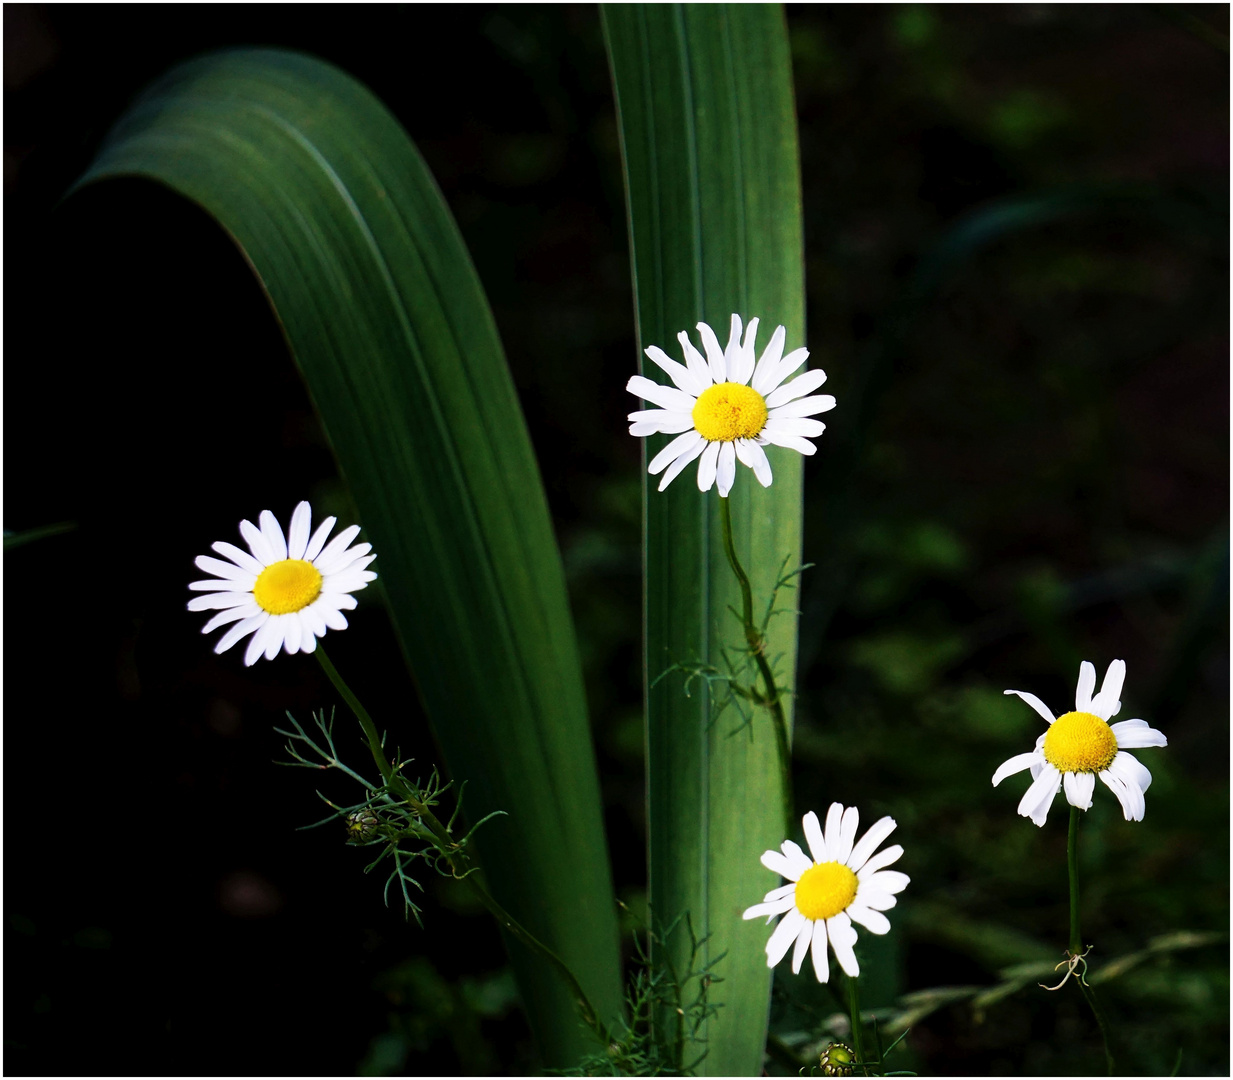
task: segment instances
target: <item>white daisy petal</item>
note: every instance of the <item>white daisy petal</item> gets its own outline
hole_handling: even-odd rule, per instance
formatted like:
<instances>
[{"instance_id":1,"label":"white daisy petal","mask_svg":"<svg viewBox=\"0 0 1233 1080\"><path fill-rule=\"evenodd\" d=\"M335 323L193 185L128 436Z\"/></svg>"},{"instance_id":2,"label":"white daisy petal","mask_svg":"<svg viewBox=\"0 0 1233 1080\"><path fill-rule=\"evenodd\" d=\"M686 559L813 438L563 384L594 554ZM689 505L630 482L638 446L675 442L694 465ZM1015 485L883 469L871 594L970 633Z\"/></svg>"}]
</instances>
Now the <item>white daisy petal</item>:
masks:
<instances>
[{"instance_id":1,"label":"white daisy petal","mask_svg":"<svg viewBox=\"0 0 1233 1080\"><path fill-rule=\"evenodd\" d=\"M635 375L630 378L626 386L627 390L644 400L674 412L691 412L696 400L681 390L655 382L645 376Z\"/></svg>"},{"instance_id":2,"label":"white daisy petal","mask_svg":"<svg viewBox=\"0 0 1233 1080\"><path fill-rule=\"evenodd\" d=\"M716 479L718 458L719 451L722 444L718 442L710 442L702 453L699 463L697 482L699 490L705 493L712 487Z\"/></svg>"},{"instance_id":3,"label":"white daisy petal","mask_svg":"<svg viewBox=\"0 0 1233 1080\"><path fill-rule=\"evenodd\" d=\"M265 567L264 563L259 562L253 555L231 544L223 542L217 542L211 545L213 550L223 555L241 568L254 575L259 575Z\"/></svg>"},{"instance_id":4,"label":"white daisy petal","mask_svg":"<svg viewBox=\"0 0 1233 1080\"><path fill-rule=\"evenodd\" d=\"M690 340L687 331L681 331L678 335L678 341L681 345L688 369L705 388L713 385L715 381L710 368L706 360Z\"/></svg>"},{"instance_id":5,"label":"white daisy petal","mask_svg":"<svg viewBox=\"0 0 1233 1080\"><path fill-rule=\"evenodd\" d=\"M220 654L226 651L246 636L258 630L269 618L269 613L260 610L256 615L249 616L234 625L219 639L214 648L215 654Z\"/></svg>"},{"instance_id":6,"label":"white daisy petal","mask_svg":"<svg viewBox=\"0 0 1233 1080\"><path fill-rule=\"evenodd\" d=\"M859 813L856 807L852 806L845 809L842 816L838 841L834 845L828 844L828 848L833 859L838 862L846 864L852 852L855 838L859 823Z\"/></svg>"},{"instance_id":7,"label":"white daisy petal","mask_svg":"<svg viewBox=\"0 0 1233 1080\"><path fill-rule=\"evenodd\" d=\"M792 381L782 385L766 396L766 402L768 409L780 406L809 394L814 390L823 385L826 380L826 373L820 369L814 369L805 372ZM832 405L828 407L833 407L834 398L831 398Z\"/></svg>"},{"instance_id":8,"label":"white daisy petal","mask_svg":"<svg viewBox=\"0 0 1233 1080\"><path fill-rule=\"evenodd\" d=\"M842 804L835 802L829 806L825 822L824 837L829 858L838 861L835 854L839 846L843 811Z\"/></svg>"},{"instance_id":9,"label":"white daisy petal","mask_svg":"<svg viewBox=\"0 0 1233 1080\"><path fill-rule=\"evenodd\" d=\"M784 403L770 408L768 415L773 418L800 418L809 417L817 413L829 411L835 407L836 401L832 395L815 395L788 401Z\"/></svg>"},{"instance_id":10,"label":"white daisy petal","mask_svg":"<svg viewBox=\"0 0 1233 1080\"><path fill-rule=\"evenodd\" d=\"M288 558L286 540L282 529L274 515L269 510L263 510L259 517L260 530L273 554L273 561L280 561Z\"/></svg>"},{"instance_id":11,"label":"white daisy petal","mask_svg":"<svg viewBox=\"0 0 1233 1080\"><path fill-rule=\"evenodd\" d=\"M993 775L992 782L993 786L997 786L1005 778L1044 760L1039 751L1033 751L1014 756L1002 764Z\"/></svg>"},{"instance_id":12,"label":"white daisy petal","mask_svg":"<svg viewBox=\"0 0 1233 1080\"><path fill-rule=\"evenodd\" d=\"M771 380L780 363L786 338L786 328L780 324L775 330L755 369L750 386L765 397L774 385Z\"/></svg>"},{"instance_id":13,"label":"white daisy petal","mask_svg":"<svg viewBox=\"0 0 1233 1080\"><path fill-rule=\"evenodd\" d=\"M1050 724L1054 723L1055 718L1051 712L1038 697L1027 692L1008 689L1004 691L1004 695L1014 695L1018 696L1037 712L1038 714Z\"/></svg>"},{"instance_id":14,"label":"white daisy petal","mask_svg":"<svg viewBox=\"0 0 1233 1080\"><path fill-rule=\"evenodd\" d=\"M313 561L313 565L318 568L329 565L341 555L358 535L361 526L353 525L342 531L330 541Z\"/></svg>"},{"instance_id":15,"label":"white daisy petal","mask_svg":"<svg viewBox=\"0 0 1233 1080\"><path fill-rule=\"evenodd\" d=\"M825 922L831 947L835 954L840 966L848 976L859 977L860 970L853 948L858 937L847 915L842 912Z\"/></svg>"},{"instance_id":16,"label":"white daisy petal","mask_svg":"<svg viewBox=\"0 0 1233 1080\"><path fill-rule=\"evenodd\" d=\"M1110 770L1124 776L1128 781L1132 782L1144 792L1149 788L1152 781L1151 772L1132 755L1124 752L1120 752L1115 755L1113 762L1110 766Z\"/></svg>"},{"instance_id":17,"label":"white daisy petal","mask_svg":"<svg viewBox=\"0 0 1233 1080\"><path fill-rule=\"evenodd\" d=\"M1083 810L1089 809L1092 803L1092 797L1094 790L1095 774L1088 772L1068 772L1063 775L1063 781L1066 797L1069 804Z\"/></svg>"},{"instance_id":18,"label":"white daisy petal","mask_svg":"<svg viewBox=\"0 0 1233 1080\"><path fill-rule=\"evenodd\" d=\"M672 434L693 430L694 424L691 414L663 409L638 411L629 415L628 419L635 421L629 429L631 434L642 436L659 433Z\"/></svg>"},{"instance_id":19,"label":"white daisy petal","mask_svg":"<svg viewBox=\"0 0 1233 1080\"><path fill-rule=\"evenodd\" d=\"M288 550L288 558L295 559L302 559L309 538L311 519L311 509L308 501L302 501L296 506L291 519L287 544Z\"/></svg>"},{"instance_id":20,"label":"white daisy petal","mask_svg":"<svg viewBox=\"0 0 1233 1080\"><path fill-rule=\"evenodd\" d=\"M243 581L248 583L244 588L250 588L257 575L232 563L206 556L199 556L193 561L197 567L207 573L212 574L216 577L225 579L230 583L238 581Z\"/></svg>"},{"instance_id":21,"label":"white daisy petal","mask_svg":"<svg viewBox=\"0 0 1233 1080\"><path fill-rule=\"evenodd\" d=\"M729 365L729 376L731 380L744 385L748 385L755 368L755 352L754 347L759 321L758 317L753 317L749 322L745 330L743 341L740 347L737 363L735 367Z\"/></svg>"},{"instance_id":22,"label":"white daisy petal","mask_svg":"<svg viewBox=\"0 0 1233 1080\"><path fill-rule=\"evenodd\" d=\"M799 878L801 871L793 867L793 863L782 852L774 850L766 850L759 861L768 869L793 882Z\"/></svg>"},{"instance_id":23,"label":"white daisy petal","mask_svg":"<svg viewBox=\"0 0 1233 1080\"><path fill-rule=\"evenodd\" d=\"M813 935L815 922L807 919L804 925L798 934L795 943L792 960L792 970L794 974L799 974L802 963L807 952Z\"/></svg>"},{"instance_id":24,"label":"white daisy petal","mask_svg":"<svg viewBox=\"0 0 1233 1080\"><path fill-rule=\"evenodd\" d=\"M213 592L206 595L197 597L189 601L187 607L191 611L215 610L240 606L249 602L252 597L252 593L222 592Z\"/></svg>"},{"instance_id":25,"label":"white daisy petal","mask_svg":"<svg viewBox=\"0 0 1233 1080\"><path fill-rule=\"evenodd\" d=\"M818 817L813 811L809 811L803 818L803 829L814 863L820 863L830 861Z\"/></svg>"},{"instance_id":26,"label":"white daisy petal","mask_svg":"<svg viewBox=\"0 0 1233 1080\"><path fill-rule=\"evenodd\" d=\"M1146 722L1140 719L1133 719L1112 724L1111 728L1120 749L1128 749L1167 746L1167 739L1163 733L1150 727Z\"/></svg>"},{"instance_id":27,"label":"white daisy petal","mask_svg":"<svg viewBox=\"0 0 1233 1080\"><path fill-rule=\"evenodd\" d=\"M896 862L903 855L903 847L897 844L884 849L870 857L860 869L856 871L858 878L864 880L883 868Z\"/></svg>"},{"instance_id":28,"label":"white daisy petal","mask_svg":"<svg viewBox=\"0 0 1233 1080\"><path fill-rule=\"evenodd\" d=\"M796 880L809 869L813 866L813 862L797 844L790 840L785 840L781 846L784 855L793 869L794 873L792 879Z\"/></svg>"},{"instance_id":29,"label":"white daisy petal","mask_svg":"<svg viewBox=\"0 0 1233 1080\"><path fill-rule=\"evenodd\" d=\"M858 896L861 902L868 908L879 911L886 911L895 907L897 903L897 896L882 890L866 889L863 882Z\"/></svg>"},{"instance_id":30,"label":"white daisy petal","mask_svg":"<svg viewBox=\"0 0 1233 1080\"><path fill-rule=\"evenodd\" d=\"M702 455L709 444L699 436L696 445L691 449L681 454L676 459L666 470L657 489L662 492L681 471L690 463Z\"/></svg>"},{"instance_id":31,"label":"white daisy petal","mask_svg":"<svg viewBox=\"0 0 1233 1080\"><path fill-rule=\"evenodd\" d=\"M788 417L781 417L772 414L768 419L762 433L765 437L771 438L772 433L776 436L792 436L802 438L819 437L825 429L825 423L808 418Z\"/></svg>"},{"instance_id":32,"label":"white daisy petal","mask_svg":"<svg viewBox=\"0 0 1233 1080\"><path fill-rule=\"evenodd\" d=\"M288 617L284 615L278 615L272 617L265 626L266 634L264 655L267 660L273 660L282 649L284 644Z\"/></svg>"},{"instance_id":33,"label":"white daisy petal","mask_svg":"<svg viewBox=\"0 0 1233 1080\"><path fill-rule=\"evenodd\" d=\"M811 945L811 957L816 976L819 982L824 983L828 981L829 967L827 952L828 941L825 921L817 920L814 925L814 930Z\"/></svg>"},{"instance_id":34,"label":"white daisy petal","mask_svg":"<svg viewBox=\"0 0 1233 1080\"><path fill-rule=\"evenodd\" d=\"M304 560L311 562L320 554L331 531L337 520L333 515L325 519L312 534L303 556Z\"/></svg>"},{"instance_id":35,"label":"white daisy petal","mask_svg":"<svg viewBox=\"0 0 1233 1080\"><path fill-rule=\"evenodd\" d=\"M896 827L896 822L889 816L884 816L872 825L855 845L846 861L847 865L855 871L860 870L880 844L885 840Z\"/></svg>"},{"instance_id":36,"label":"white daisy petal","mask_svg":"<svg viewBox=\"0 0 1233 1080\"><path fill-rule=\"evenodd\" d=\"M735 452L740 461L752 470L756 478L763 487L769 487L772 482L771 466L765 452L757 442L747 439L737 439L735 443Z\"/></svg>"},{"instance_id":37,"label":"white daisy petal","mask_svg":"<svg viewBox=\"0 0 1233 1080\"><path fill-rule=\"evenodd\" d=\"M747 920L763 916L768 916L772 918L789 910L794 906L793 896L789 895L772 900L768 900L747 909L743 912L742 918ZM796 886L789 886L791 890Z\"/></svg>"},{"instance_id":38,"label":"white daisy petal","mask_svg":"<svg viewBox=\"0 0 1233 1080\"><path fill-rule=\"evenodd\" d=\"M769 891L763 898L763 903L770 903L781 900L786 897L793 898L796 886L794 882L790 882Z\"/></svg>"},{"instance_id":39,"label":"white daisy petal","mask_svg":"<svg viewBox=\"0 0 1233 1080\"><path fill-rule=\"evenodd\" d=\"M253 556L263 568L278 560L269 544L259 529L246 519L241 521L239 526L242 536L249 546Z\"/></svg>"},{"instance_id":40,"label":"white daisy petal","mask_svg":"<svg viewBox=\"0 0 1233 1080\"><path fill-rule=\"evenodd\" d=\"M799 910L795 908L787 912L777 925L765 948L769 967L773 967L783 959L807 920Z\"/></svg>"},{"instance_id":41,"label":"white daisy petal","mask_svg":"<svg viewBox=\"0 0 1233 1080\"><path fill-rule=\"evenodd\" d=\"M257 629L250 640L244 656L244 666L251 666L263 654L267 640L276 621L275 617L268 617Z\"/></svg>"},{"instance_id":42,"label":"white daisy petal","mask_svg":"<svg viewBox=\"0 0 1233 1080\"><path fill-rule=\"evenodd\" d=\"M884 935L890 931L890 921L881 912L854 901L845 911L851 920L863 926L871 932L878 935Z\"/></svg>"},{"instance_id":43,"label":"white daisy petal","mask_svg":"<svg viewBox=\"0 0 1233 1080\"><path fill-rule=\"evenodd\" d=\"M1041 826L1045 823L1047 812L1062 784L1062 776L1055 767L1046 762L1039 775L1034 781L1022 798L1017 811L1022 816L1029 817L1036 825Z\"/></svg>"},{"instance_id":44,"label":"white daisy petal","mask_svg":"<svg viewBox=\"0 0 1233 1080\"><path fill-rule=\"evenodd\" d=\"M716 478L718 491L721 497L727 498L735 479L735 450L732 442L723 442L721 446L718 457Z\"/></svg>"},{"instance_id":45,"label":"white daisy petal","mask_svg":"<svg viewBox=\"0 0 1233 1080\"><path fill-rule=\"evenodd\" d=\"M221 626L240 620L250 618L261 613L262 609L255 603L238 606L220 611L209 620L202 629L202 633L209 633Z\"/></svg>"},{"instance_id":46,"label":"white daisy petal","mask_svg":"<svg viewBox=\"0 0 1233 1080\"><path fill-rule=\"evenodd\" d=\"M299 651L302 638L302 625L300 613L292 613L282 617L284 621L284 646L287 653L292 656Z\"/></svg>"},{"instance_id":47,"label":"white daisy petal","mask_svg":"<svg viewBox=\"0 0 1233 1080\"><path fill-rule=\"evenodd\" d=\"M221 579L210 579L208 580L191 582L188 587L191 591L213 592L224 591L235 591L239 583L233 580Z\"/></svg>"},{"instance_id":48,"label":"white daisy petal","mask_svg":"<svg viewBox=\"0 0 1233 1080\"><path fill-rule=\"evenodd\" d=\"M728 342L724 349L725 369L729 381L740 382L736 372L740 365L742 321L739 315L734 313L730 319L730 333Z\"/></svg>"},{"instance_id":49,"label":"white daisy petal","mask_svg":"<svg viewBox=\"0 0 1233 1080\"><path fill-rule=\"evenodd\" d=\"M1142 821L1145 814L1145 803L1144 790L1135 771L1129 769L1116 758L1109 769L1100 773L1099 777L1118 799L1122 806L1125 821Z\"/></svg>"},{"instance_id":50,"label":"white daisy petal","mask_svg":"<svg viewBox=\"0 0 1233 1080\"><path fill-rule=\"evenodd\" d=\"M305 627L316 637L323 637L326 633L328 628L321 609L315 603L303 609L301 613Z\"/></svg>"},{"instance_id":51,"label":"white daisy petal","mask_svg":"<svg viewBox=\"0 0 1233 1080\"><path fill-rule=\"evenodd\" d=\"M1094 665L1087 661L1082 661L1076 690L1075 707L1076 711L1085 712L1091 712L1092 695L1094 690L1096 677Z\"/></svg>"},{"instance_id":52,"label":"white daisy petal","mask_svg":"<svg viewBox=\"0 0 1233 1080\"><path fill-rule=\"evenodd\" d=\"M868 889L873 893L881 893L893 895L902 891L910 882L909 876L899 871L889 870L881 870L874 873L862 872L857 874L860 885L860 890Z\"/></svg>"},{"instance_id":53,"label":"white daisy petal","mask_svg":"<svg viewBox=\"0 0 1233 1080\"><path fill-rule=\"evenodd\" d=\"M710 325L704 322L699 322L696 327L703 344L706 354L712 377L715 383L721 383L727 381L727 368L723 352L720 347L716 336Z\"/></svg>"},{"instance_id":54,"label":"white daisy petal","mask_svg":"<svg viewBox=\"0 0 1233 1080\"><path fill-rule=\"evenodd\" d=\"M652 345L645 349L645 353L652 361L669 375L676 387L695 398L705 390L710 381L704 382L687 367L670 358L658 347Z\"/></svg>"},{"instance_id":55,"label":"white daisy petal","mask_svg":"<svg viewBox=\"0 0 1233 1080\"><path fill-rule=\"evenodd\" d=\"M1124 682L1126 667L1124 660L1116 659L1110 663L1100 692L1092 698L1090 711L1101 718L1107 721L1117 714L1121 706L1120 697Z\"/></svg>"},{"instance_id":56,"label":"white daisy petal","mask_svg":"<svg viewBox=\"0 0 1233 1080\"><path fill-rule=\"evenodd\" d=\"M772 391L777 388L808 359L809 350L805 348L799 348L790 353L782 359L770 377L768 392Z\"/></svg>"},{"instance_id":57,"label":"white daisy petal","mask_svg":"<svg viewBox=\"0 0 1233 1080\"><path fill-rule=\"evenodd\" d=\"M784 434L764 428L760 436L765 442L792 449L806 456L812 456L816 451L816 446L799 436Z\"/></svg>"}]
</instances>

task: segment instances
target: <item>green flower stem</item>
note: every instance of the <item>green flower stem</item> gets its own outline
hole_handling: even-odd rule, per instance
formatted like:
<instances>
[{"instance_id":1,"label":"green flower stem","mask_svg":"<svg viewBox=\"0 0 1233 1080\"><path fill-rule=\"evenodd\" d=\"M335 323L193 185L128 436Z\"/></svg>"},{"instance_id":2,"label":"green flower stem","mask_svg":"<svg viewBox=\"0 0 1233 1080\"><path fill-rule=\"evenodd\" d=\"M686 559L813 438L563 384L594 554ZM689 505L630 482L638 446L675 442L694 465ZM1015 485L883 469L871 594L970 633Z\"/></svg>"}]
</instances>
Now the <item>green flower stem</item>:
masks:
<instances>
[{"instance_id":1,"label":"green flower stem","mask_svg":"<svg viewBox=\"0 0 1233 1080\"><path fill-rule=\"evenodd\" d=\"M1069 952L1072 957L1080 956L1084 952L1080 927L1078 869L1078 825L1081 809L1072 805L1070 809L1067 854L1070 902L1070 939ZM1108 1076L1114 1075L1114 1060L1110 1045L1109 1030L1093 989L1082 974L1076 973L1078 985L1096 1021L1101 1034L1104 1047Z\"/></svg>"},{"instance_id":2,"label":"green flower stem","mask_svg":"<svg viewBox=\"0 0 1233 1080\"><path fill-rule=\"evenodd\" d=\"M476 896L507 931L549 962L567 983L577 1002L585 1022L606 1046L611 1042L610 1033L570 969L556 954L502 907L481 883L474 872L477 868L446 828L386 757L380 735L371 717L343 679L318 642L315 653L324 671L359 721L367 739L372 757L384 780L387 790L396 792L418 817L449 864L452 876L466 882Z\"/></svg>"},{"instance_id":3,"label":"green flower stem","mask_svg":"<svg viewBox=\"0 0 1233 1080\"><path fill-rule=\"evenodd\" d=\"M853 1045L858 1063L866 1062L864 1048L863 1029L860 1016L858 981L857 977L847 976L846 978Z\"/></svg>"},{"instance_id":4,"label":"green flower stem","mask_svg":"<svg viewBox=\"0 0 1233 1080\"><path fill-rule=\"evenodd\" d=\"M729 500L721 496L720 501L724 548L727 558L740 586L742 597L742 619L746 642L763 680L764 692L754 697L771 711L776 736L781 775L785 824L790 829L793 818L793 806L790 749L787 726L781 699L773 674L765 656L766 641L753 620L753 606L750 582L736 555L733 538Z\"/></svg>"}]
</instances>

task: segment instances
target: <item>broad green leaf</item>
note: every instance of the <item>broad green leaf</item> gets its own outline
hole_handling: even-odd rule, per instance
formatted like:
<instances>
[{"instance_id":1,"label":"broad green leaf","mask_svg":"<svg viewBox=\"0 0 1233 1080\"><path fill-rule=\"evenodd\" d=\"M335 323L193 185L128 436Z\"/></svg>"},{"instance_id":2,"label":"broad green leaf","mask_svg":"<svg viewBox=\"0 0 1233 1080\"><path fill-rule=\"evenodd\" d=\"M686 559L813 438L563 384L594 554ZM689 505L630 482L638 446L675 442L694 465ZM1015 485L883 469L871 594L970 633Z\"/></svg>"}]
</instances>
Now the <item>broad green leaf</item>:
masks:
<instances>
[{"instance_id":1,"label":"broad green leaf","mask_svg":"<svg viewBox=\"0 0 1233 1080\"><path fill-rule=\"evenodd\" d=\"M804 345L803 249L797 140L787 36L781 7L764 5L612 5L602 11L616 91L626 178L640 349L655 343L680 358L676 334L706 320L725 342L731 313L760 318L759 346L780 323L787 327L787 350ZM708 1000L721 1007L700 1033L705 1045L684 1048L684 1062L706 1049L700 1069L711 1075L761 1073L771 978L763 950L769 932L760 921L743 922L740 914L780 880L759 865L760 854L786 839L777 749L769 713L760 708L746 727L734 707L713 719L706 693L685 694L682 674L660 675L675 664L705 663L721 670L742 644L739 589L722 549L718 492L699 493L692 465L662 493L645 482L645 626L651 901L653 919L661 926L688 912L697 935L707 936L702 963L719 958ZM800 565L802 460L796 452L768 447L775 480L765 491L742 465L730 497L736 549L751 576L756 612L765 609L784 561L790 571ZM796 615L788 612L771 620L769 652L782 686L792 687L796 652ZM688 938L679 930L661 951L679 972L688 957ZM645 449L652 456L669 438L657 435ZM779 607L796 608L790 591L779 596ZM665 381L648 361L644 374Z\"/></svg>"},{"instance_id":2,"label":"broad green leaf","mask_svg":"<svg viewBox=\"0 0 1233 1080\"><path fill-rule=\"evenodd\" d=\"M491 313L454 221L419 154L397 122L363 86L323 62L287 52L252 50L213 55L178 67L137 101L116 126L82 183L129 175L154 179L204 207L234 239L264 287L306 381L379 558L392 616L453 777L467 781L465 810L473 821L498 808L509 813L484 825L477 840L486 875L497 898L571 967L603 1017L620 1012L618 938L598 787L572 619L541 481ZM557 974L518 945L510 946L524 1001L551 1066L568 1066L593 1047Z\"/></svg>"}]
</instances>

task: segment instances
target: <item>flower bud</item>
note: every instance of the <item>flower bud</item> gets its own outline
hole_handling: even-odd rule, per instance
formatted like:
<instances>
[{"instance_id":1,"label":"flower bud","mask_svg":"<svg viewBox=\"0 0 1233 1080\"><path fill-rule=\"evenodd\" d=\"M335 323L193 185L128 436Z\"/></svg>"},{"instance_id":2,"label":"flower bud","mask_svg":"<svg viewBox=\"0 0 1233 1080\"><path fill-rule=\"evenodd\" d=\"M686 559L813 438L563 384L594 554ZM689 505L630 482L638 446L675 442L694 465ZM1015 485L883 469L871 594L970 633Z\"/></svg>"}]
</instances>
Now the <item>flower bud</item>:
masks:
<instances>
[{"instance_id":1,"label":"flower bud","mask_svg":"<svg viewBox=\"0 0 1233 1080\"><path fill-rule=\"evenodd\" d=\"M849 1077L853 1075L854 1051L844 1043L832 1042L826 1048L820 1056L820 1066L824 1076Z\"/></svg>"},{"instance_id":2,"label":"flower bud","mask_svg":"<svg viewBox=\"0 0 1233 1080\"><path fill-rule=\"evenodd\" d=\"M376 813L369 808L363 808L346 815L347 842L351 844L359 844L367 842L374 836L380 823L380 819Z\"/></svg>"}]
</instances>

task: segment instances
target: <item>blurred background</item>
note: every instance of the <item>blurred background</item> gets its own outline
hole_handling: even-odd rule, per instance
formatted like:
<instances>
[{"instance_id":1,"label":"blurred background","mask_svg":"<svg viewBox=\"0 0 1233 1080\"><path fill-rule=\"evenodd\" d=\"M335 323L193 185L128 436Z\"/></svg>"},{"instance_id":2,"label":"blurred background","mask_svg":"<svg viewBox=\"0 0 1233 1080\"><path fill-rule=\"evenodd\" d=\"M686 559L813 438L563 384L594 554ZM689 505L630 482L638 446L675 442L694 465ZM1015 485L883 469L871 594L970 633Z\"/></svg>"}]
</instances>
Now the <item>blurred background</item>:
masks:
<instances>
[{"instance_id":1,"label":"blurred background","mask_svg":"<svg viewBox=\"0 0 1233 1080\"><path fill-rule=\"evenodd\" d=\"M436 174L486 286L541 462L581 638L617 888L634 913L645 901L639 582L640 444L626 434L624 383L637 364L616 125L597 10L580 6L5 6L5 530L15 533L63 522L73 528L5 551L5 1071L11 1074L526 1073L536 1060L494 925L459 892L429 879L424 930L403 922L338 826L296 831L322 816L317 774L277 767L283 709L302 719L335 698L311 657L243 667L239 648L217 658L186 605L193 558L268 507L285 522L297 500L355 519L323 434L262 294L228 239L201 213L148 184L114 184L60 202L132 95L178 60L232 44L288 46L323 56L367 84L398 116ZM1007 985L1014 964L1059 960L1068 931L1063 803L1041 830L1014 814L1027 774L991 788L993 769L1032 744L1041 722L1003 688L1030 689L1060 713L1071 703L1080 660L1128 662L1123 712L1165 731L1170 746L1138 753L1154 776L1143 823L1127 823L1103 786L1082 822L1083 929L1096 963L1131 957L1102 997L1129 1048L1119 1067L1137 1072L1228 1075L1229 9L1223 5L789 6L803 169L810 351L840 402L806 471L806 522L795 766L799 810L841 801L896 817L912 884L869 958L866 1006L917 1013L900 1066L928 1074L1067 1074L1104 1071L1099 1039L1078 994ZM426 768L438 758L375 587L330 652L377 718ZM775 984L773 1074L838 1025L829 992L781 966ZM767 886L751 867L751 904Z\"/></svg>"}]
</instances>

